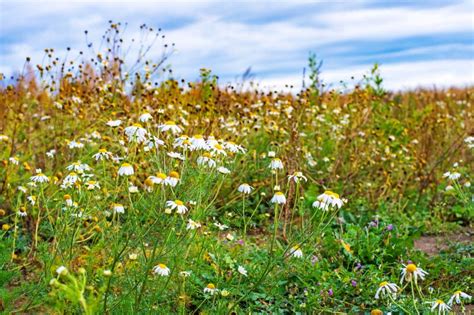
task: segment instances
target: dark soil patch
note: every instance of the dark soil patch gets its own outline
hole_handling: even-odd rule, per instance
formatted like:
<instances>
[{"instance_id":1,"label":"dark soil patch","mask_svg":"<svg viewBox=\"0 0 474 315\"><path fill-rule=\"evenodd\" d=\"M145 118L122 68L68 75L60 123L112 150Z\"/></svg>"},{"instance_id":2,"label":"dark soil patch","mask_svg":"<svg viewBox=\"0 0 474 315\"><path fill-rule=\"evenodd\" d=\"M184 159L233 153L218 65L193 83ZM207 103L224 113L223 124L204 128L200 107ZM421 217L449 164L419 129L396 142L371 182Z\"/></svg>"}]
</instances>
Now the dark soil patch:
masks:
<instances>
[{"instance_id":1,"label":"dark soil patch","mask_svg":"<svg viewBox=\"0 0 474 315\"><path fill-rule=\"evenodd\" d=\"M415 248L426 253L426 254L430 256L434 256L438 254L442 251L447 250L451 246L457 243L466 244L472 244L474 237L472 230L465 230L456 234L438 235L431 235L423 236L418 239L414 241Z\"/></svg>"}]
</instances>

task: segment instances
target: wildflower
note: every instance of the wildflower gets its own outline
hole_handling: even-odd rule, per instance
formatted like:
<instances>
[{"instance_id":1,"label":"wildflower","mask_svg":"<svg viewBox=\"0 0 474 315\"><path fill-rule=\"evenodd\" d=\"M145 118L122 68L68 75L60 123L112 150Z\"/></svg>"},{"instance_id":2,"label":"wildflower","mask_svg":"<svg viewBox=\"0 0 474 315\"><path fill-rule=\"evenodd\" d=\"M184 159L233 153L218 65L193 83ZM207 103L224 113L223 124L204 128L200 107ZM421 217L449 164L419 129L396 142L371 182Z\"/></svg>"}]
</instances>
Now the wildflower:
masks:
<instances>
[{"instance_id":1,"label":"wildflower","mask_svg":"<svg viewBox=\"0 0 474 315\"><path fill-rule=\"evenodd\" d=\"M173 201L168 201L166 202L166 206L171 208L172 210L177 209L177 211L175 211L179 214L185 214L188 210L188 209L181 200L175 200Z\"/></svg>"},{"instance_id":2,"label":"wildflower","mask_svg":"<svg viewBox=\"0 0 474 315\"><path fill-rule=\"evenodd\" d=\"M204 289L204 293L210 293L208 294L213 295L218 292L218 290L213 283L209 283Z\"/></svg>"},{"instance_id":3,"label":"wildflower","mask_svg":"<svg viewBox=\"0 0 474 315\"><path fill-rule=\"evenodd\" d=\"M0 134L0 141L5 141L6 143L9 139L9 137L3 134Z\"/></svg>"},{"instance_id":4,"label":"wildflower","mask_svg":"<svg viewBox=\"0 0 474 315\"><path fill-rule=\"evenodd\" d=\"M174 171L173 171L168 174L169 175L165 178L164 183L166 185L170 185L168 186L174 187L177 185L180 178L179 173Z\"/></svg>"},{"instance_id":5,"label":"wildflower","mask_svg":"<svg viewBox=\"0 0 474 315\"><path fill-rule=\"evenodd\" d=\"M343 240L341 240L341 243L343 247L348 253L352 254L353 253L353 249L352 251L350 244L347 243Z\"/></svg>"},{"instance_id":6,"label":"wildflower","mask_svg":"<svg viewBox=\"0 0 474 315\"><path fill-rule=\"evenodd\" d=\"M456 304L461 304L461 299L465 299L470 300L472 297L466 293L463 292L459 290L457 291L455 291L453 295L449 299L447 304L451 306L454 303L452 302L456 302Z\"/></svg>"},{"instance_id":7,"label":"wildflower","mask_svg":"<svg viewBox=\"0 0 474 315\"><path fill-rule=\"evenodd\" d=\"M25 193L27 192L27 189L23 186L18 186L17 189L22 192Z\"/></svg>"},{"instance_id":8,"label":"wildflower","mask_svg":"<svg viewBox=\"0 0 474 315\"><path fill-rule=\"evenodd\" d=\"M28 196L27 199L30 203L33 207L34 206L36 202L37 199L36 196L30 195L32 196Z\"/></svg>"},{"instance_id":9,"label":"wildflower","mask_svg":"<svg viewBox=\"0 0 474 315\"><path fill-rule=\"evenodd\" d=\"M237 190L242 193L245 194L250 194L254 188L249 185L245 183L239 186Z\"/></svg>"},{"instance_id":10,"label":"wildflower","mask_svg":"<svg viewBox=\"0 0 474 315\"><path fill-rule=\"evenodd\" d=\"M197 222L192 220L193 219L188 219L188 222L186 228L188 230L194 230L201 227L201 224Z\"/></svg>"},{"instance_id":11,"label":"wildflower","mask_svg":"<svg viewBox=\"0 0 474 315\"><path fill-rule=\"evenodd\" d=\"M15 165L19 165L19 159L16 157L10 157L9 159L10 163L14 164Z\"/></svg>"},{"instance_id":12,"label":"wildflower","mask_svg":"<svg viewBox=\"0 0 474 315\"><path fill-rule=\"evenodd\" d=\"M90 171L91 169L89 165L85 164L84 165L81 161L77 161L66 167L67 170L77 172L81 174L85 171Z\"/></svg>"},{"instance_id":13,"label":"wildflower","mask_svg":"<svg viewBox=\"0 0 474 315\"><path fill-rule=\"evenodd\" d=\"M132 165L128 163L123 163L119 169L118 171L118 175L121 176L129 176L134 174L134 169Z\"/></svg>"},{"instance_id":14,"label":"wildflower","mask_svg":"<svg viewBox=\"0 0 474 315\"><path fill-rule=\"evenodd\" d=\"M289 175L288 178L288 180L294 180L295 183L299 183L302 180L307 181L307 178L301 173L303 172L295 172L293 175Z\"/></svg>"},{"instance_id":15,"label":"wildflower","mask_svg":"<svg viewBox=\"0 0 474 315\"><path fill-rule=\"evenodd\" d=\"M71 149L79 148L83 148L84 146L84 144L80 142L77 142L73 140L74 141L69 141L68 143L68 147Z\"/></svg>"},{"instance_id":16,"label":"wildflower","mask_svg":"<svg viewBox=\"0 0 474 315\"><path fill-rule=\"evenodd\" d=\"M214 222L213 225L217 227L218 229L222 231L228 228L228 226L224 224L222 224L218 222Z\"/></svg>"},{"instance_id":17,"label":"wildflower","mask_svg":"<svg viewBox=\"0 0 474 315\"><path fill-rule=\"evenodd\" d=\"M447 172L443 174L443 177L447 178L451 180L456 180L460 178L461 176L461 174L457 172L452 172L454 173L448 172Z\"/></svg>"},{"instance_id":18,"label":"wildflower","mask_svg":"<svg viewBox=\"0 0 474 315\"><path fill-rule=\"evenodd\" d=\"M285 204L286 202L286 198L282 192L276 192L271 200L271 203L281 204Z\"/></svg>"},{"instance_id":19,"label":"wildflower","mask_svg":"<svg viewBox=\"0 0 474 315\"><path fill-rule=\"evenodd\" d=\"M446 192L454 190L454 187L450 185L449 185L445 187L445 190Z\"/></svg>"},{"instance_id":20,"label":"wildflower","mask_svg":"<svg viewBox=\"0 0 474 315\"><path fill-rule=\"evenodd\" d=\"M124 213L124 206L122 204L114 203L113 202L112 207L113 211L116 213Z\"/></svg>"},{"instance_id":21,"label":"wildflower","mask_svg":"<svg viewBox=\"0 0 474 315\"><path fill-rule=\"evenodd\" d=\"M179 275L183 276L184 277L188 277L190 276L192 272L190 271L181 271L180 273L179 271Z\"/></svg>"},{"instance_id":22,"label":"wildflower","mask_svg":"<svg viewBox=\"0 0 474 315\"><path fill-rule=\"evenodd\" d=\"M237 153L242 152L240 153L245 153L245 149L241 146L236 144L236 143L229 141L224 143L224 147L228 150L233 153Z\"/></svg>"},{"instance_id":23,"label":"wildflower","mask_svg":"<svg viewBox=\"0 0 474 315\"><path fill-rule=\"evenodd\" d=\"M151 176L148 178L152 180L154 184L164 184L165 181L167 177L167 175L163 173L157 173L156 176Z\"/></svg>"},{"instance_id":24,"label":"wildflower","mask_svg":"<svg viewBox=\"0 0 474 315\"><path fill-rule=\"evenodd\" d=\"M271 158L274 158L276 155L277 154L273 151L268 151L267 156Z\"/></svg>"},{"instance_id":25,"label":"wildflower","mask_svg":"<svg viewBox=\"0 0 474 315\"><path fill-rule=\"evenodd\" d=\"M129 255L129 259L133 261L137 260L138 259L138 255L135 253L130 253Z\"/></svg>"},{"instance_id":26,"label":"wildflower","mask_svg":"<svg viewBox=\"0 0 474 315\"><path fill-rule=\"evenodd\" d=\"M49 150L51 151L46 152L46 156L49 158L53 158L56 153L56 150L54 149Z\"/></svg>"},{"instance_id":27,"label":"wildflower","mask_svg":"<svg viewBox=\"0 0 474 315\"><path fill-rule=\"evenodd\" d=\"M66 176L63 181L63 187L70 187L76 183L76 182L81 181L81 180L78 175L74 172L72 172Z\"/></svg>"},{"instance_id":28,"label":"wildflower","mask_svg":"<svg viewBox=\"0 0 474 315\"><path fill-rule=\"evenodd\" d=\"M340 198L338 194L331 191L325 191L325 192L317 197L317 200L311 205L315 208L318 208L324 211L327 211L330 207L334 207L338 209L341 208L344 203L344 201Z\"/></svg>"},{"instance_id":29,"label":"wildflower","mask_svg":"<svg viewBox=\"0 0 474 315\"><path fill-rule=\"evenodd\" d=\"M216 155L221 155L226 156L227 154L227 152L225 151L223 146L219 144L216 144L211 147L211 149L213 154Z\"/></svg>"},{"instance_id":30,"label":"wildflower","mask_svg":"<svg viewBox=\"0 0 474 315\"><path fill-rule=\"evenodd\" d=\"M375 299L379 299L380 296L385 296L383 295L390 294L395 295L397 292L399 288L396 284L387 282L388 281L384 281L380 283L375 295Z\"/></svg>"},{"instance_id":31,"label":"wildflower","mask_svg":"<svg viewBox=\"0 0 474 315\"><path fill-rule=\"evenodd\" d=\"M143 113L143 114L138 117L140 118L138 118L140 122L144 122L144 123L151 119L152 119L152 115L150 113L147 112Z\"/></svg>"},{"instance_id":32,"label":"wildflower","mask_svg":"<svg viewBox=\"0 0 474 315\"><path fill-rule=\"evenodd\" d=\"M94 181L90 180L85 183L87 191L88 190L100 189L100 186L98 182L96 181Z\"/></svg>"},{"instance_id":33,"label":"wildflower","mask_svg":"<svg viewBox=\"0 0 474 315\"><path fill-rule=\"evenodd\" d=\"M155 136L152 136L151 138L147 140L144 144L145 147L144 148L145 151L149 151L154 148L159 148L157 147L162 146L165 144L164 141L161 140Z\"/></svg>"},{"instance_id":34,"label":"wildflower","mask_svg":"<svg viewBox=\"0 0 474 315\"><path fill-rule=\"evenodd\" d=\"M432 303L431 311L433 311L434 312L437 308L438 310L438 314L443 314L450 311L451 309L445 302L439 299Z\"/></svg>"},{"instance_id":35,"label":"wildflower","mask_svg":"<svg viewBox=\"0 0 474 315\"><path fill-rule=\"evenodd\" d=\"M159 263L161 264L159 264L153 268L153 273L164 277L169 276L170 270L165 264Z\"/></svg>"},{"instance_id":36,"label":"wildflower","mask_svg":"<svg viewBox=\"0 0 474 315\"><path fill-rule=\"evenodd\" d=\"M401 268L402 272L401 273L402 278L401 279L401 284L405 280L408 282L412 281L413 277L416 284L417 281L419 277L422 281L424 278L428 273L422 269L417 267L415 264L411 263L407 265L403 265L403 268Z\"/></svg>"},{"instance_id":37,"label":"wildflower","mask_svg":"<svg viewBox=\"0 0 474 315\"><path fill-rule=\"evenodd\" d=\"M30 178L33 182L38 183L44 183L49 182L49 178L45 175L43 174L41 169L37 169L36 172L37 174L33 176Z\"/></svg>"},{"instance_id":38,"label":"wildflower","mask_svg":"<svg viewBox=\"0 0 474 315\"><path fill-rule=\"evenodd\" d=\"M216 167L216 163L215 160L212 159L210 154L207 152L206 151L203 155L197 158L197 164L201 166L202 165L212 168Z\"/></svg>"},{"instance_id":39,"label":"wildflower","mask_svg":"<svg viewBox=\"0 0 474 315\"><path fill-rule=\"evenodd\" d=\"M202 135L194 135L194 136L189 139L189 140L191 144L191 149L194 150L208 150L209 148L209 147Z\"/></svg>"},{"instance_id":40,"label":"wildflower","mask_svg":"<svg viewBox=\"0 0 474 315\"><path fill-rule=\"evenodd\" d=\"M159 130L163 132L170 131L174 134L177 134L182 132L181 128L175 124L176 123L172 121L168 121L164 124L162 124L158 126Z\"/></svg>"},{"instance_id":41,"label":"wildflower","mask_svg":"<svg viewBox=\"0 0 474 315\"><path fill-rule=\"evenodd\" d=\"M229 296L230 292L228 290L224 289L221 291L221 296L225 297Z\"/></svg>"},{"instance_id":42,"label":"wildflower","mask_svg":"<svg viewBox=\"0 0 474 315\"><path fill-rule=\"evenodd\" d=\"M106 124L111 127L117 127L121 125L122 121L120 120L111 120L106 123Z\"/></svg>"},{"instance_id":43,"label":"wildflower","mask_svg":"<svg viewBox=\"0 0 474 315\"><path fill-rule=\"evenodd\" d=\"M278 158L274 158L274 160L273 158L270 164L269 167L270 168L273 170L279 169L283 169L283 165L282 161Z\"/></svg>"},{"instance_id":44,"label":"wildflower","mask_svg":"<svg viewBox=\"0 0 474 315\"><path fill-rule=\"evenodd\" d=\"M168 152L167 155L172 158L177 159L184 161L185 159L185 158L182 154L175 152Z\"/></svg>"},{"instance_id":45,"label":"wildflower","mask_svg":"<svg viewBox=\"0 0 474 315\"><path fill-rule=\"evenodd\" d=\"M248 276L247 271L243 266L238 266L238 267L237 271L242 275L246 277Z\"/></svg>"},{"instance_id":46,"label":"wildflower","mask_svg":"<svg viewBox=\"0 0 474 315\"><path fill-rule=\"evenodd\" d=\"M102 148L100 148L98 153L97 153L92 156L96 161L103 160L109 160L111 158L112 154L112 153L107 151L106 149Z\"/></svg>"},{"instance_id":47,"label":"wildflower","mask_svg":"<svg viewBox=\"0 0 474 315\"><path fill-rule=\"evenodd\" d=\"M370 315L383 315L383 311L382 311L379 309L373 309L372 311L371 309Z\"/></svg>"},{"instance_id":48,"label":"wildflower","mask_svg":"<svg viewBox=\"0 0 474 315\"><path fill-rule=\"evenodd\" d=\"M112 271L108 269L103 271L103 275L106 277L110 277L112 275Z\"/></svg>"},{"instance_id":49,"label":"wildflower","mask_svg":"<svg viewBox=\"0 0 474 315\"><path fill-rule=\"evenodd\" d=\"M134 125L125 128L125 133L128 138L129 142L136 142L141 143L146 141L147 131L147 130L143 128L140 124L132 124Z\"/></svg>"},{"instance_id":50,"label":"wildflower","mask_svg":"<svg viewBox=\"0 0 474 315\"><path fill-rule=\"evenodd\" d=\"M217 167L217 171L221 173L222 174L226 175L231 173L231 171L227 168L222 166L218 168Z\"/></svg>"},{"instance_id":51,"label":"wildflower","mask_svg":"<svg viewBox=\"0 0 474 315\"><path fill-rule=\"evenodd\" d=\"M66 203L66 205L70 207L73 206L73 201L70 195L69 194L65 194L64 197L63 197Z\"/></svg>"},{"instance_id":52,"label":"wildflower","mask_svg":"<svg viewBox=\"0 0 474 315\"><path fill-rule=\"evenodd\" d=\"M290 255L291 255L296 258L301 258L303 257L303 253L299 245L297 245L293 246L290 250Z\"/></svg>"},{"instance_id":53,"label":"wildflower","mask_svg":"<svg viewBox=\"0 0 474 315\"><path fill-rule=\"evenodd\" d=\"M64 276L68 274L68 270L65 266L61 266L56 269L56 273L60 276Z\"/></svg>"},{"instance_id":54,"label":"wildflower","mask_svg":"<svg viewBox=\"0 0 474 315\"><path fill-rule=\"evenodd\" d=\"M139 191L137 186L133 185L130 185L128 189L129 192L132 193L137 193Z\"/></svg>"}]
</instances>

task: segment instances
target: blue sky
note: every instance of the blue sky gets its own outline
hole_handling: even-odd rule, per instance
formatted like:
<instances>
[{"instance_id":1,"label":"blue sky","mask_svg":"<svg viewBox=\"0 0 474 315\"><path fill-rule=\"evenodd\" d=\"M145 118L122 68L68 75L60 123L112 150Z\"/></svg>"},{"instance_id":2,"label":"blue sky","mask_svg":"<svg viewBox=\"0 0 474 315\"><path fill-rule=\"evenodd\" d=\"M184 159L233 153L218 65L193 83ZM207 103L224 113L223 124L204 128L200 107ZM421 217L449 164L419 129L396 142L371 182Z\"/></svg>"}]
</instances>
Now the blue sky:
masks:
<instances>
[{"instance_id":1,"label":"blue sky","mask_svg":"<svg viewBox=\"0 0 474 315\"><path fill-rule=\"evenodd\" d=\"M142 23L162 28L169 41L175 43L176 50L169 61L177 78L196 79L200 68L211 68L221 79L221 83L232 82L249 67L262 87L282 87L286 84L301 86L302 70L306 65L309 51L313 51L324 61L322 78L325 82L335 85L341 80L350 82L351 75L360 78L376 62L380 63L386 86L391 89L456 85L461 86L474 84L474 1L238 1L92 1L8 1L0 0L0 72L10 74L22 68L25 56L31 56L34 64L41 63L44 48L54 48L60 56L68 45L75 51L85 49L84 29L89 30L91 40L99 40L109 20L128 22L128 33L132 38ZM150 53L157 58L162 52L158 48Z\"/></svg>"}]
</instances>

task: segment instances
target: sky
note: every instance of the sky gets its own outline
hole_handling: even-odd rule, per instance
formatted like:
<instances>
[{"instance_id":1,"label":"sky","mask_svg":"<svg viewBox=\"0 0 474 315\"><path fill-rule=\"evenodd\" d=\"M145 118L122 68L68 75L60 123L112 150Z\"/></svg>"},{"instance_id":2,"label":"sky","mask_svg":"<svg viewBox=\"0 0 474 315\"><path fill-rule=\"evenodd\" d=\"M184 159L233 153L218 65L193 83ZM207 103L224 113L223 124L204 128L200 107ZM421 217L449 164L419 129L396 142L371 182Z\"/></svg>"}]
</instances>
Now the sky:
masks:
<instances>
[{"instance_id":1,"label":"sky","mask_svg":"<svg viewBox=\"0 0 474 315\"><path fill-rule=\"evenodd\" d=\"M350 85L355 82L351 77L360 78L369 71L374 63L379 63L386 88L396 90L420 87L441 87L474 85L474 1L395 1L391 0L383 1L242 1L134 1L88 1L0 0L0 72L9 76L22 68L26 56L32 57L33 64L41 63L45 48L54 48L59 56L64 55L66 47L71 47L74 52L84 49L87 43L83 31L88 29L90 42L98 43L110 20L128 23L127 36L137 36L139 25L143 24L162 29L167 41L175 43L175 50L168 61L174 72L175 78L198 79L200 68L210 68L220 79L221 83L234 82L250 67L256 81L263 87L282 88L288 83L300 88L309 52L314 52L323 62L321 78L327 85L337 87L343 81ZM162 53L159 45L149 53L151 57L158 58Z\"/></svg>"}]
</instances>

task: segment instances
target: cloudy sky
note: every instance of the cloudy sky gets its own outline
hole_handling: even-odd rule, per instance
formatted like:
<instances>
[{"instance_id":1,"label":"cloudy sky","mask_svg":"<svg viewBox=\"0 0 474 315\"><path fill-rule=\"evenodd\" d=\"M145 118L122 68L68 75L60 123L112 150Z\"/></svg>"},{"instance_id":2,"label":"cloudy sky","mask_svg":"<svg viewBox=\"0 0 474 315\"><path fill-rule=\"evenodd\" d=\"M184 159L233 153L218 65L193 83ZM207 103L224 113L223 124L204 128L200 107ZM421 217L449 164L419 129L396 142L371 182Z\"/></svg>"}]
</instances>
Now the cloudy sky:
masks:
<instances>
[{"instance_id":1,"label":"cloudy sky","mask_svg":"<svg viewBox=\"0 0 474 315\"><path fill-rule=\"evenodd\" d=\"M31 56L34 64L41 63L44 48L55 48L60 56L68 45L75 51L85 48L84 30L89 30L90 40L98 42L110 19L128 23L128 33L132 38L141 23L162 28L168 41L176 43L176 50L169 61L177 78L196 79L200 68L210 68L221 78L221 82L232 82L250 66L257 81L265 86L280 87L287 83L301 86L302 74L310 51L314 52L324 61L322 78L325 82L337 86L340 80L351 82L351 76L361 77L376 62L380 63L386 87L393 89L413 88L419 86L474 85L474 5L472 0L464 1L354 1L210 1L90 1L12 1L0 0L0 72L10 74L22 68L25 56ZM158 46L150 55L159 56L161 52Z\"/></svg>"}]
</instances>

